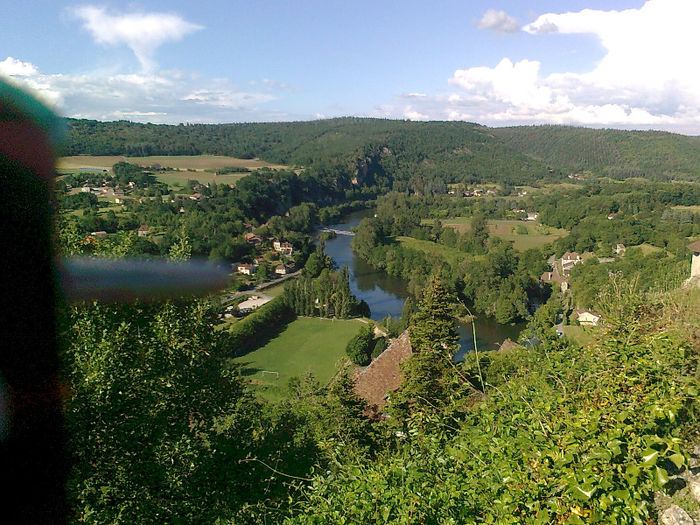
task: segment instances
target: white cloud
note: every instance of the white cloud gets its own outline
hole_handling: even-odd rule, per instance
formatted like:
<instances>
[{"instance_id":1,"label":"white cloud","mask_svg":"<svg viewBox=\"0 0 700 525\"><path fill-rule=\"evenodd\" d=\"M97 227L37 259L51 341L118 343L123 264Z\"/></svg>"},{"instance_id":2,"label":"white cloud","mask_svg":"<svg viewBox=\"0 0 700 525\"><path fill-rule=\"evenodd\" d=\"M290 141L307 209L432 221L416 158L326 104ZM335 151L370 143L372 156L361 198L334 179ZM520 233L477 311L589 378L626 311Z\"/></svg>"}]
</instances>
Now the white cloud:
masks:
<instances>
[{"instance_id":1,"label":"white cloud","mask_svg":"<svg viewBox=\"0 0 700 525\"><path fill-rule=\"evenodd\" d=\"M536 38L556 39L556 34L590 34L597 38L605 51L603 58L588 71L583 73L565 71L542 75L541 61L533 59L514 61L504 57L495 67L474 67L456 70L448 83L457 91L447 96L430 96L425 99L411 101L410 111L418 111L436 118L471 120L491 124L563 123L621 127L666 129L700 135L700 69L696 52L700 47L700 33L696 26L700 16L700 0L648 0L641 8L618 11L585 10L560 14L553 13L543 14L522 29Z\"/></svg>"},{"instance_id":2,"label":"white cloud","mask_svg":"<svg viewBox=\"0 0 700 525\"><path fill-rule=\"evenodd\" d=\"M408 108L405 108L403 115L405 119L414 121L423 120L429 120L429 116L414 110L409 106Z\"/></svg>"},{"instance_id":3,"label":"white cloud","mask_svg":"<svg viewBox=\"0 0 700 525\"><path fill-rule=\"evenodd\" d=\"M480 29L487 29L494 30L498 32L509 33L519 32L520 28L516 19L505 12L492 9L488 9L476 26Z\"/></svg>"},{"instance_id":4,"label":"white cloud","mask_svg":"<svg viewBox=\"0 0 700 525\"><path fill-rule=\"evenodd\" d=\"M23 62L12 57L8 57L0 63L0 73L1 73L7 76L29 76L37 73L36 67L32 64L27 62Z\"/></svg>"},{"instance_id":5,"label":"white cloud","mask_svg":"<svg viewBox=\"0 0 700 525\"><path fill-rule=\"evenodd\" d=\"M128 119L134 121L160 123L197 122L228 122L246 120L280 119L285 117L260 110L259 106L278 98L267 84L262 91L241 88L225 80L196 78L177 72L166 72L131 74L113 74L91 73L75 75L57 74L42 74L34 64L10 58L0 61L0 71L18 86L27 88L52 105L61 113L71 117L104 120Z\"/></svg>"},{"instance_id":6,"label":"white cloud","mask_svg":"<svg viewBox=\"0 0 700 525\"><path fill-rule=\"evenodd\" d=\"M202 26L184 20L179 15L167 13L134 13L113 15L108 13L105 8L86 5L71 9L72 13L83 21L83 26L92 36L97 43L108 45L127 45L134 53L145 72L155 69L154 53L165 42L179 40L188 34L201 29Z\"/></svg>"}]
</instances>

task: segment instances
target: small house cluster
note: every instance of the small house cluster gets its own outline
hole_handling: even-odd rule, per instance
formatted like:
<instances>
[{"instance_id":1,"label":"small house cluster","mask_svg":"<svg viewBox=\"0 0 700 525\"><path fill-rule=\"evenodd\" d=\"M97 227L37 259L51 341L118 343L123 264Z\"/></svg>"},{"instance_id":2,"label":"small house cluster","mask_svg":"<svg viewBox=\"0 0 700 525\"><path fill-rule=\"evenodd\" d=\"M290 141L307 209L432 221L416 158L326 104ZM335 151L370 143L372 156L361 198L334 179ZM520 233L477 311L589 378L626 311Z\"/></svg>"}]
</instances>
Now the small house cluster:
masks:
<instances>
[{"instance_id":1,"label":"small house cluster","mask_svg":"<svg viewBox=\"0 0 700 525\"><path fill-rule=\"evenodd\" d=\"M291 243L271 237L265 238L250 231L244 235L246 242L251 245L259 247L264 250L261 256L253 259L252 263L238 263L234 265L236 272L245 275L251 276L256 274L259 265L267 261L272 265L273 272L272 277L281 277L293 273L296 269L296 265L292 257L294 252L294 247ZM253 230L251 225L245 224L246 228ZM262 248L267 244L267 249Z\"/></svg>"},{"instance_id":2,"label":"small house cluster","mask_svg":"<svg viewBox=\"0 0 700 525\"><path fill-rule=\"evenodd\" d=\"M462 193L463 198L476 197L480 197L486 195L495 195L499 192L497 190L492 188L485 189L476 188L476 189L464 191Z\"/></svg>"}]
</instances>

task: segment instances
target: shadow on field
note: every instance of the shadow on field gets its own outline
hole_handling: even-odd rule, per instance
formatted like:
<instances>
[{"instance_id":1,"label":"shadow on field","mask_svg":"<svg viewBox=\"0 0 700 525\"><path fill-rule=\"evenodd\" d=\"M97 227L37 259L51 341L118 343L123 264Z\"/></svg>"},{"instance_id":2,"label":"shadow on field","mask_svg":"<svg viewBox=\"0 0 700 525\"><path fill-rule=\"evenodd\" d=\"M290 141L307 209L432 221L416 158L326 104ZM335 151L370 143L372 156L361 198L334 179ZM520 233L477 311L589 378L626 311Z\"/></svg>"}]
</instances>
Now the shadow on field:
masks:
<instances>
[{"instance_id":1,"label":"shadow on field","mask_svg":"<svg viewBox=\"0 0 700 525\"><path fill-rule=\"evenodd\" d=\"M294 318L278 323L269 327L265 330L256 334L254 340L241 346L240 348L232 349L231 357L236 358L244 356L262 347L270 341L278 337L287 327L287 326Z\"/></svg>"},{"instance_id":2,"label":"shadow on field","mask_svg":"<svg viewBox=\"0 0 700 525\"><path fill-rule=\"evenodd\" d=\"M229 361L229 367L233 368L234 367L238 369L241 376L246 377L252 376L262 371L262 369L252 366L252 362L235 362Z\"/></svg>"}]
</instances>

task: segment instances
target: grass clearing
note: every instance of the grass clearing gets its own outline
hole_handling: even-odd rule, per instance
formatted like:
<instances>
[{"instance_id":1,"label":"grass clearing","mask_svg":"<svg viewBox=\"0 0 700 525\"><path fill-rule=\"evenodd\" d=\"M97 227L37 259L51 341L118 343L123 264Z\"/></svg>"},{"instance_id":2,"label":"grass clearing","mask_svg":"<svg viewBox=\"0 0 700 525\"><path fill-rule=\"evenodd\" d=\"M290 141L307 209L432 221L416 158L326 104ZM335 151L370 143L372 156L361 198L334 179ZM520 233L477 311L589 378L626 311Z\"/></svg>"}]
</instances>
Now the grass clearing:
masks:
<instances>
[{"instance_id":1,"label":"grass clearing","mask_svg":"<svg viewBox=\"0 0 700 525\"><path fill-rule=\"evenodd\" d=\"M201 183L208 183L212 182L230 184L235 182L248 174L247 172L231 173L216 175L213 170L229 167L238 167L253 171L261 168L284 169L289 169L288 166L270 163L257 159L241 159L232 157L211 155L185 156L152 156L140 157L79 155L59 158L57 164L58 173L66 173L78 170L87 172L93 170L98 172L105 169L109 170L115 164L119 162L127 162L141 166L150 166L159 165L166 168L171 168L178 171L157 172L156 177L159 181L172 185L185 187L187 180L196 180Z\"/></svg>"},{"instance_id":2,"label":"grass clearing","mask_svg":"<svg viewBox=\"0 0 700 525\"><path fill-rule=\"evenodd\" d=\"M469 255L450 247L430 241L416 239L411 237L400 236L396 238L402 245L408 248L423 252L432 257L442 258L452 266L458 266L459 263L469 258Z\"/></svg>"},{"instance_id":3,"label":"grass clearing","mask_svg":"<svg viewBox=\"0 0 700 525\"><path fill-rule=\"evenodd\" d=\"M672 206L672 209L677 210L685 211L689 211L695 214L700 214L700 205L675 205L677 206Z\"/></svg>"},{"instance_id":4,"label":"grass clearing","mask_svg":"<svg viewBox=\"0 0 700 525\"><path fill-rule=\"evenodd\" d=\"M57 169L104 168L109 169L118 162L127 162L141 166L152 166L158 164L163 167L195 171L202 171L208 169L213 169L229 167L239 167L253 170L265 167L276 169L288 168L287 166L269 163L258 159L241 159L232 157L211 155L183 156L156 156L136 157L114 156L100 156L81 155L58 158Z\"/></svg>"},{"instance_id":5,"label":"grass clearing","mask_svg":"<svg viewBox=\"0 0 700 525\"><path fill-rule=\"evenodd\" d=\"M521 251L542 246L568 234L567 230L547 226L534 221L528 221L500 219L488 221L489 233L502 239L513 242L515 250ZM451 227L459 233L468 232L471 228L471 217L455 217L442 219L442 226ZM434 221L424 221L430 224Z\"/></svg>"},{"instance_id":6,"label":"grass clearing","mask_svg":"<svg viewBox=\"0 0 700 525\"><path fill-rule=\"evenodd\" d=\"M279 335L256 350L233 360L243 366L243 373L250 379L256 391L261 397L273 401L281 400L285 397L289 379L302 376L310 371L322 384L326 384L335 374L339 368L347 359L345 348L348 342L364 324L357 320L332 320L313 318L298 318L286 326Z\"/></svg>"},{"instance_id":7,"label":"grass clearing","mask_svg":"<svg viewBox=\"0 0 700 525\"><path fill-rule=\"evenodd\" d=\"M643 255L646 256L656 252L665 251L661 248L645 243L642 244L633 246L626 247L629 249L636 248L641 250Z\"/></svg>"},{"instance_id":8,"label":"grass clearing","mask_svg":"<svg viewBox=\"0 0 700 525\"><path fill-rule=\"evenodd\" d=\"M261 293L268 295L272 297L278 297L283 293L286 282L283 282L273 286L267 287L261 290Z\"/></svg>"},{"instance_id":9,"label":"grass clearing","mask_svg":"<svg viewBox=\"0 0 700 525\"><path fill-rule=\"evenodd\" d=\"M212 173L200 171L167 171L165 172L159 172L155 175L157 180L170 186L184 188L187 186L188 180L195 180L203 184L214 182L218 184L233 184L247 175L249 173L230 173L219 175Z\"/></svg>"}]
</instances>

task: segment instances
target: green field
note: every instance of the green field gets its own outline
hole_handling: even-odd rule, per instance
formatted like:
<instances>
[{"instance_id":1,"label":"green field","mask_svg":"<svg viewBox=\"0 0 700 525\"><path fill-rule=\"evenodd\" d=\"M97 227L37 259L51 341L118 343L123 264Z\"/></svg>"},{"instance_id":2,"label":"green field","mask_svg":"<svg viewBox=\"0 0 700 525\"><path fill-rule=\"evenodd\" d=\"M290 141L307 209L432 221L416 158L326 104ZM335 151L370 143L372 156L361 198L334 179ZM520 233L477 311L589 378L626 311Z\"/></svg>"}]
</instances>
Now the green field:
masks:
<instances>
[{"instance_id":1,"label":"green field","mask_svg":"<svg viewBox=\"0 0 700 525\"><path fill-rule=\"evenodd\" d=\"M452 266L458 266L459 263L469 258L468 255L456 249L444 245L429 241L416 239L411 237L400 236L396 239L404 246L425 253L432 257L442 258Z\"/></svg>"},{"instance_id":2,"label":"green field","mask_svg":"<svg viewBox=\"0 0 700 525\"><path fill-rule=\"evenodd\" d=\"M637 248L641 250L643 255L647 256L653 253L663 251L663 249L646 243L641 244L633 246L626 247L629 249Z\"/></svg>"},{"instance_id":3,"label":"green field","mask_svg":"<svg viewBox=\"0 0 700 525\"><path fill-rule=\"evenodd\" d=\"M284 282L259 290L263 293L272 297L278 297L283 293L286 282Z\"/></svg>"},{"instance_id":4,"label":"green field","mask_svg":"<svg viewBox=\"0 0 700 525\"><path fill-rule=\"evenodd\" d=\"M244 374L251 380L257 393L268 400L279 400L285 397L289 379L302 376L309 371L323 384L327 383L347 360L345 349L347 343L359 330L363 323L357 320L329 320L314 318L299 318L286 326L279 335L260 348L233 360L243 366Z\"/></svg>"},{"instance_id":5,"label":"green field","mask_svg":"<svg viewBox=\"0 0 700 525\"><path fill-rule=\"evenodd\" d=\"M57 169L62 173L83 169L109 169L118 162L127 162L141 166L150 166L159 165L165 168L171 168L179 171L170 171L160 172L156 175L157 179L168 184L184 186L188 180L196 180L202 183L216 182L229 184L235 182L245 176L246 172L215 175L214 170L229 167L238 167L253 170L265 167L276 169L288 168L282 165L268 163L257 159L240 159L232 157L208 155L190 156L159 156L137 157L111 156L97 156L81 155L60 158L57 163Z\"/></svg>"},{"instance_id":6,"label":"green field","mask_svg":"<svg viewBox=\"0 0 700 525\"><path fill-rule=\"evenodd\" d=\"M534 221L509 220L499 219L497 220L488 220L489 233L502 239L513 242L514 249L521 251L542 246L568 234L567 230L542 225ZM471 217L456 217L454 218L446 218L441 220L443 226L447 227L451 227L458 232L465 232L471 229ZM517 233L523 229L528 233ZM432 221L424 221L427 223L432 223Z\"/></svg>"},{"instance_id":7,"label":"green field","mask_svg":"<svg viewBox=\"0 0 700 525\"><path fill-rule=\"evenodd\" d=\"M676 210L689 211L695 214L700 214L700 205L686 205L688 206L680 205L672 206L672 208Z\"/></svg>"}]
</instances>

